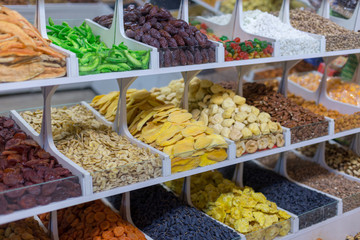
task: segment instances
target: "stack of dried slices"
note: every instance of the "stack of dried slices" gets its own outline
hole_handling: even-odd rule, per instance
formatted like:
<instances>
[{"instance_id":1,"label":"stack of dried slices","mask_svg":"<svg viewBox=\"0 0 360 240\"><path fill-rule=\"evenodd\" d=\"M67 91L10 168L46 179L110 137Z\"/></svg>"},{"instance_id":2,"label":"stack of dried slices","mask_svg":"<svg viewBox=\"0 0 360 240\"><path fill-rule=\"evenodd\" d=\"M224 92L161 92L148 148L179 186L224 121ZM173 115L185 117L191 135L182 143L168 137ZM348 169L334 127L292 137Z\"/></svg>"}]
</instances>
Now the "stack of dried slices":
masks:
<instances>
[{"instance_id":1,"label":"stack of dried slices","mask_svg":"<svg viewBox=\"0 0 360 240\"><path fill-rule=\"evenodd\" d=\"M66 66L65 55L61 54L50 47L50 41L41 37L41 36L37 29L22 16L17 12L0 5L0 82L16 82L34 79L39 79L59 77L66 75Z\"/></svg>"}]
</instances>

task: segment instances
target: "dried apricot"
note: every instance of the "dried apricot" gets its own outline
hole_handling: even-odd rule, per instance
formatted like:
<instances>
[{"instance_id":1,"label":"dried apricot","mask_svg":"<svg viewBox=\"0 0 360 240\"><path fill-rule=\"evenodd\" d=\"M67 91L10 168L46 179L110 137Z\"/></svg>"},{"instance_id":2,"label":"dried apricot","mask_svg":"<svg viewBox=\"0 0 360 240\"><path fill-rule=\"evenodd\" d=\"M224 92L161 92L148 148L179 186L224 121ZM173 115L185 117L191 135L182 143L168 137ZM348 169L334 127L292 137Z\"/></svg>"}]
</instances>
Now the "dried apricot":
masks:
<instances>
[{"instance_id":1,"label":"dried apricot","mask_svg":"<svg viewBox=\"0 0 360 240\"><path fill-rule=\"evenodd\" d=\"M119 226L115 227L113 231L115 235L115 236L119 237L123 235L124 233L124 228L122 226Z\"/></svg>"},{"instance_id":2,"label":"dried apricot","mask_svg":"<svg viewBox=\"0 0 360 240\"><path fill-rule=\"evenodd\" d=\"M133 239L131 240L135 240L138 239L137 235L133 232L132 231L128 231L126 234L128 238Z\"/></svg>"},{"instance_id":3,"label":"dried apricot","mask_svg":"<svg viewBox=\"0 0 360 240\"><path fill-rule=\"evenodd\" d=\"M93 236L93 240L101 240L103 239L99 236L95 236L94 238Z\"/></svg>"},{"instance_id":4,"label":"dried apricot","mask_svg":"<svg viewBox=\"0 0 360 240\"><path fill-rule=\"evenodd\" d=\"M85 220L87 224L89 224L93 223L95 219L93 218L95 218L95 214L92 212L90 212L90 213L86 215Z\"/></svg>"},{"instance_id":5,"label":"dried apricot","mask_svg":"<svg viewBox=\"0 0 360 240\"><path fill-rule=\"evenodd\" d=\"M100 227L102 230L106 230L110 227L110 223L108 221L104 221L100 223Z\"/></svg>"},{"instance_id":6,"label":"dried apricot","mask_svg":"<svg viewBox=\"0 0 360 240\"><path fill-rule=\"evenodd\" d=\"M102 237L105 239L109 239L113 237L114 237L114 235L112 231L105 231L102 233Z\"/></svg>"},{"instance_id":7,"label":"dried apricot","mask_svg":"<svg viewBox=\"0 0 360 240\"><path fill-rule=\"evenodd\" d=\"M106 216L104 212L96 212L95 215L95 221L98 222L103 222L101 221L105 220Z\"/></svg>"},{"instance_id":8,"label":"dried apricot","mask_svg":"<svg viewBox=\"0 0 360 240\"><path fill-rule=\"evenodd\" d=\"M96 236L99 235L100 231L101 230L97 227L96 227L91 230L91 234L92 236Z\"/></svg>"},{"instance_id":9,"label":"dried apricot","mask_svg":"<svg viewBox=\"0 0 360 240\"><path fill-rule=\"evenodd\" d=\"M107 215L106 218L109 222L115 222L119 219L118 215L115 214L115 213L111 213Z\"/></svg>"}]
</instances>

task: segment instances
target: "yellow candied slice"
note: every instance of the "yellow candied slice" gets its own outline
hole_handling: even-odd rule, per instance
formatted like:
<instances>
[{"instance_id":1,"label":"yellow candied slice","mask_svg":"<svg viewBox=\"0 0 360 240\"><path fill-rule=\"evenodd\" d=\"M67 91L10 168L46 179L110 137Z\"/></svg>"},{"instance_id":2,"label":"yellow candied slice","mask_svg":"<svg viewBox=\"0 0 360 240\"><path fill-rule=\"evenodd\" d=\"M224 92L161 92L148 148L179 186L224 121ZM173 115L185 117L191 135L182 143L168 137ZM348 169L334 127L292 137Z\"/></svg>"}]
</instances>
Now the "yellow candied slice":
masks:
<instances>
[{"instance_id":1,"label":"yellow candied slice","mask_svg":"<svg viewBox=\"0 0 360 240\"><path fill-rule=\"evenodd\" d=\"M137 108L133 108L129 110L127 110L127 123L130 123L133 118L134 120L136 113L137 115Z\"/></svg>"},{"instance_id":2,"label":"yellow candied slice","mask_svg":"<svg viewBox=\"0 0 360 240\"><path fill-rule=\"evenodd\" d=\"M119 91L113 91L115 92L111 92L107 94L100 98L97 102L92 105L94 108L98 108L106 103L110 101L111 103L112 101L112 99L118 96L119 96Z\"/></svg>"},{"instance_id":3,"label":"yellow candied slice","mask_svg":"<svg viewBox=\"0 0 360 240\"><path fill-rule=\"evenodd\" d=\"M174 146L174 155L175 157L180 156L178 157L183 157L184 153L190 153L190 156L194 150L194 138L190 137L187 137L177 142Z\"/></svg>"},{"instance_id":4,"label":"yellow candied slice","mask_svg":"<svg viewBox=\"0 0 360 240\"><path fill-rule=\"evenodd\" d=\"M172 159L171 160L171 165L173 166L186 165L190 163L193 159L194 158L186 158L176 157Z\"/></svg>"},{"instance_id":5,"label":"yellow candied slice","mask_svg":"<svg viewBox=\"0 0 360 240\"><path fill-rule=\"evenodd\" d=\"M189 158L190 160L187 164L183 165L179 165L177 164L173 166L172 164L172 173L174 173L184 171L190 170L195 168L198 167L200 160L201 159L197 157L195 158Z\"/></svg>"},{"instance_id":6,"label":"yellow candied slice","mask_svg":"<svg viewBox=\"0 0 360 240\"><path fill-rule=\"evenodd\" d=\"M207 127L205 133L209 135L214 134L214 129Z\"/></svg>"},{"instance_id":7,"label":"yellow candied slice","mask_svg":"<svg viewBox=\"0 0 360 240\"><path fill-rule=\"evenodd\" d=\"M147 143L152 143L157 139L159 135L166 131L167 131L167 129L171 127L172 124L168 122L165 123L159 126L163 126L159 130L150 135L145 135L144 138Z\"/></svg>"},{"instance_id":8,"label":"yellow candied slice","mask_svg":"<svg viewBox=\"0 0 360 240\"><path fill-rule=\"evenodd\" d=\"M258 203L255 207L255 209L260 211L264 213L270 213L270 206L264 203Z\"/></svg>"},{"instance_id":9,"label":"yellow candied slice","mask_svg":"<svg viewBox=\"0 0 360 240\"><path fill-rule=\"evenodd\" d=\"M156 112L150 110L148 111L147 111L145 116L137 125L137 131L140 131L145 123L150 119L151 119Z\"/></svg>"},{"instance_id":10,"label":"yellow candied slice","mask_svg":"<svg viewBox=\"0 0 360 240\"><path fill-rule=\"evenodd\" d=\"M288 219L292 217L286 212L282 210L279 210L278 213L279 216L284 219Z\"/></svg>"},{"instance_id":11,"label":"yellow candied slice","mask_svg":"<svg viewBox=\"0 0 360 240\"><path fill-rule=\"evenodd\" d=\"M149 99L148 102L152 107L154 107L163 106L164 102L161 101L154 97L153 97Z\"/></svg>"},{"instance_id":12,"label":"yellow candied slice","mask_svg":"<svg viewBox=\"0 0 360 240\"><path fill-rule=\"evenodd\" d=\"M92 106L97 105L97 103L101 98L105 96L106 95L99 95L95 96L92 100L90 104Z\"/></svg>"},{"instance_id":13,"label":"yellow candied slice","mask_svg":"<svg viewBox=\"0 0 360 240\"><path fill-rule=\"evenodd\" d=\"M208 153L207 154L207 158L210 160L219 162L220 161L224 161L227 157L228 156L226 150L224 149L217 149L212 151Z\"/></svg>"},{"instance_id":14,"label":"yellow candied slice","mask_svg":"<svg viewBox=\"0 0 360 240\"><path fill-rule=\"evenodd\" d=\"M161 129L163 126L163 124L157 124L150 122L142 129L141 133L142 137L147 143L152 143L149 141L153 140L152 142L156 140L156 139L152 138L153 135L158 133Z\"/></svg>"},{"instance_id":15,"label":"yellow candied slice","mask_svg":"<svg viewBox=\"0 0 360 240\"><path fill-rule=\"evenodd\" d=\"M253 215L255 219L260 225L262 227L264 227L265 221L265 215L261 212L253 212Z\"/></svg>"},{"instance_id":16,"label":"yellow candied slice","mask_svg":"<svg viewBox=\"0 0 360 240\"><path fill-rule=\"evenodd\" d=\"M280 236L284 236L288 234L291 228L291 224L290 221L283 221L281 222L277 225L281 226L279 233Z\"/></svg>"},{"instance_id":17,"label":"yellow candied slice","mask_svg":"<svg viewBox=\"0 0 360 240\"><path fill-rule=\"evenodd\" d=\"M275 214L271 215L266 215L265 213L265 218L264 227L268 227L278 222L278 218Z\"/></svg>"},{"instance_id":18,"label":"yellow candied slice","mask_svg":"<svg viewBox=\"0 0 360 240\"><path fill-rule=\"evenodd\" d=\"M216 161L211 160L207 158L207 154L205 154L200 157L201 160L199 166L202 167L209 165L211 165L217 163Z\"/></svg>"},{"instance_id":19,"label":"yellow candied slice","mask_svg":"<svg viewBox=\"0 0 360 240\"><path fill-rule=\"evenodd\" d=\"M133 93L129 94L129 98L133 101L136 101L144 99L150 96L152 94L145 89L141 89L143 90L139 90L132 92Z\"/></svg>"},{"instance_id":20,"label":"yellow candied slice","mask_svg":"<svg viewBox=\"0 0 360 240\"><path fill-rule=\"evenodd\" d=\"M206 126L196 125L190 125L188 126L181 131L182 135L185 137L195 136L205 132L206 128L207 128Z\"/></svg>"},{"instance_id":21,"label":"yellow candied slice","mask_svg":"<svg viewBox=\"0 0 360 240\"><path fill-rule=\"evenodd\" d=\"M157 123L157 122L161 122L163 120L167 120L167 116L154 117L156 116L155 114L153 119L152 122Z\"/></svg>"},{"instance_id":22,"label":"yellow candied slice","mask_svg":"<svg viewBox=\"0 0 360 240\"><path fill-rule=\"evenodd\" d=\"M205 136L197 138L195 143L194 145L194 149L198 150L206 148L212 143L213 139L208 137L209 136Z\"/></svg>"},{"instance_id":23,"label":"yellow candied slice","mask_svg":"<svg viewBox=\"0 0 360 240\"><path fill-rule=\"evenodd\" d=\"M224 222L226 216L226 212L222 209L218 208L215 208L211 210L206 213L215 219L221 222Z\"/></svg>"},{"instance_id":24,"label":"yellow candied slice","mask_svg":"<svg viewBox=\"0 0 360 240\"><path fill-rule=\"evenodd\" d=\"M118 105L118 101L119 97L117 97L109 106L107 109L105 116L106 119L110 118L112 115L116 115L116 110Z\"/></svg>"},{"instance_id":25,"label":"yellow candied slice","mask_svg":"<svg viewBox=\"0 0 360 240\"><path fill-rule=\"evenodd\" d=\"M250 209L245 208L241 208L241 213L242 217L246 219L246 220L250 222L255 220L255 218L253 216L253 211Z\"/></svg>"},{"instance_id":26,"label":"yellow candied slice","mask_svg":"<svg viewBox=\"0 0 360 240\"><path fill-rule=\"evenodd\" d=\"M167 131L162 132L158 137L156 140L156 144L158 145L162 145L162 143L169 140L178 133L182 131L183 129L183 127L179 125L173 124L172 124L170 128L167 129ZM169 145L168 143L167 145Z\"/></svg>"},{"instance_id":27,"label":"yellow candied slice","mask_svg":"<svg viewBox=\"0 0 360 240\"><path fill-rule=\"evenodd\" d=\"M234 225L235 229L236 230L241 233L245 233L250 232L251 228L250 224L249 223L246 219L243 218L241 219L236 220Z\"/></svg>"},{"instance_id":28,"label":"yellow candied slice","mask_svg":"<svg viewBox=\"0 0 360 240\"><path fill-rule=\"evenodd\" d=\"M174 107L174 105L172 104L165 104L167 105L163 105L155 107L154 110L159 112L159 111L161 112L166 111L170 109L173 109Z\"/></svg>"},{"instance_id":29,"label":"yellow candied slice","mask_svg":"<svg viewBox=\"0 0 360 240\"><path fill-rule=\"evenodd\" d=\"M173 154L173 145L169 145L169 146L164 147L163 152L171 157Z\"/></svg>"},{"instance_id":30,"label":"yellow candied slice","mask_svg":"<svg viewBox=\"0 0 360 240\"><path fill-rule=\"evenodd\" d=\"M183 137L182 135L178 133L178 134L175 135L170 139L166 141L164 141L159 144L161 146L165 146L163 147L167 146L172 145L172 146L178 141L184 138Z\"/></svg>"},{"instance_id":31,"label":"yellow candied slice","mask_svg":"<svg viewBox=\"0 0 360 240\"><path fill-rule=\"evenodd\" d=\"M261 193L257 193L253 192L251 194L252 198L258 202L262 203L266 203L266 199L267 200L265 196Z\"/></svg>"},{"instance_id":32,"label":"yellow candied slice","mask_svg":"<svg viewBox=\"0 0 360 240\"><path fill-rule=\"evenodd\" d=\"M156 109L156 107L153 109L157 111L157 114L153 117L161 117L165 116L168 117L168 115L174 112L181 111L181 109L177 108L176 108L172 105L163 105L166 106L172 106L172 108L168 109L167 109L163 111Z\"/></svg>"},{"instance_id":33,"label":"yellow candied slice","mask_svg":"<svg viewBox=\"0 0 360 240\"><path fill-rule=\"evenodd\" d=\"M194 157L195 156L201 156L205 154L206 152L204 150L200 150L195 152L191 155Z\"/></svg>"},{"instance_id":34,"label":"yellow candied slice","mask_svg":"<svg viewBox=\"0 0 360 240\"><path fill-rule=\"evenodd\" d=\"M228 145L227 144L225 140L222 136L215 134L210 134L212 135L208 135L207 137L212 140L210 144L209 144L207 148L218 147L222 147L227 148Z\"/></svg>"},{"instance_id":35,"label":"yellow candied slice","mask_svg":"<svg viewBox=\"0 0 360 240\"><path fill-rule=\"evenodd\" d=\"M192 114L190 113L178 113L174 112L176 113L171 113L168 118L168 121L176 123L182 123L187 121L191 119L192 118Z\"/></svg>"}]
</instances>

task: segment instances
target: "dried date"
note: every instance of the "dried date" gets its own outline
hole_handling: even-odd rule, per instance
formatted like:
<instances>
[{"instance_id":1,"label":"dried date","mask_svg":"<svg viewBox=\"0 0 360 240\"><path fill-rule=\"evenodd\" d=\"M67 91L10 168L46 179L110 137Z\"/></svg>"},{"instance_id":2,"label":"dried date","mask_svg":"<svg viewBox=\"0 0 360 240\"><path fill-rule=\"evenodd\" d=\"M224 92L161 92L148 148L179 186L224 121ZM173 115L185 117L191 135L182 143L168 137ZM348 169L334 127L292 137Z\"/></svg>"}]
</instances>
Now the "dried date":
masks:
<instances>
[{"instance_id":1,"label":"dried date","mask_svg":"<svg viewBox=\"0 0 360 240\"><path fill-rule=\"evenodd\" d=\"M30 194L25 194L27 195L23 195L20 199L19 204L23 209L26 209L30 208L35 207L37 203L36 198L35 196Z\"/></svg>"},{"instance_id":2,"label":"dried date","mask_svg":"<svg viewBox=\"0 0 360 240\"><path fill-rule=\"evenodd\" d=\"M127 29L125 33L127 36L127 37L131 38L135 38L136 36L136 32L131 29Z\"/></svg>"},{"instance_id":3,"label":"dried date","mask_svg":"<svg viewBox=\"0 0 360 240\"><path fill-rule=\"evenodd\" d=\"M178 47L176 40L173 38L169 38L168 41L168 45L170 48L174 48Z\"/></svg>"},{"instance_id":4,"label":"dried date","mask_svg":"<svg viewBox=\"0 0 360 240\"><path fill-rule=\"evenodd\" d=\"M208 63L209 61L209 57L208 50L206 49L201 49L201 54L203 63Z\"/></svg>"},{"instance_id":5,"label":"dried date","mask_svg":"<svg viewBox=\"0 0 360 240\"><path fill-rule=\"evenodd\" d=\"M170 50L168 48L166 51L165 49L164 56L164 66L166 67L170 67L172 64L172 55Z\"/></svg>"},{"instance_id":6,"label":"dried date","mask_svg":"<svg viewBox=\"0 0 360 240\"><path fill-rule=\"evenodd\" d=\"M176 49L172 51L172 66L179 66L180 64L180 50L178 49Z\"/></svg>"},{"instance_id":7,"label":"dried date","mask_svg":"<svg viewBox=\"0 0 360 240\"><path fill-rule=\"evenodd\" d=\"M203 60L202 57L201 53L199 49L195 49L194 54L194 60L195 64L201 64Z\"/></svg>"},{"instance_id":8,"label":"dried date","mask_svg":"<svg viewBox=\"0 0 360 240\"><path fill-rule=\"evenodd\" d=\"M179 49L180 59L180 64L182 65L186 65L187 63L187 57L185 53L182 49Z\"/></svg>"},{"instance_id":9,"label":"dried date","mask_svg":"<svg viewBox=\"0 0 360 240\"><path fill-rule=\"evenodd\" d=\"M150 34L153 38L158 39L162 38L161 37L161 35L158 30L157 30L153 28L150 29Z\"/></svg>"},{"instance_id":10,"label":"dried date","mask_svg":"<svg viewBox=\"0 0 360 240\"><path fill-rule=\"evenodd\" d=\"M164 37L160 37L162 38L159 38L159 41L161 48L168 48L168 42Z\"/></svg>"},{"instance_id":11,"label":"dried date","mask_svg":"<svg viewBox=\"0 0 360 240\"><path fill-rule=\"evenodd\" d=\"M194 64L194 57L192 53L188 50L185 50L185 52L187 59L187 65L191 65Z\"/></svg>"},{"instance_id":12,"label":"dried date","mask_svg":"<svg viewBox=\"0 0 360 240\"><path fill-rule=\"evenodd\" d=\"M185 46L185 43L183 39L180 35L174 35L174 37L173 37L176 41L178 46Z\"/></svg>"}]
</instances>

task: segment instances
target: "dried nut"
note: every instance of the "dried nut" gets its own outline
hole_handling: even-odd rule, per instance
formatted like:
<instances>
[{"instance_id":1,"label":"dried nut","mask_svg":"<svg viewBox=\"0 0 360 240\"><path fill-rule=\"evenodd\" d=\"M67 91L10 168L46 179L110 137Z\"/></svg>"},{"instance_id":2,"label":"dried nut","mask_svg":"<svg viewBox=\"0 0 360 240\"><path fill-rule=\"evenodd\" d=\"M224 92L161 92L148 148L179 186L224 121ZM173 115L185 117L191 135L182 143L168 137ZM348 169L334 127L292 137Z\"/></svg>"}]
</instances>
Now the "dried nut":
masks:
<instances>
[{"instance_id":1,"label":"dried nut","mask_svg":"<svg viewBox=\"0 0 360 240\"><path fill-rule=\"evenodd\" d=\"M257 151L258 147L257 142L253 140L248 140L245 145L246 149L246 152L251 153L253 153Z\"/></svg>"}]
</instances>

